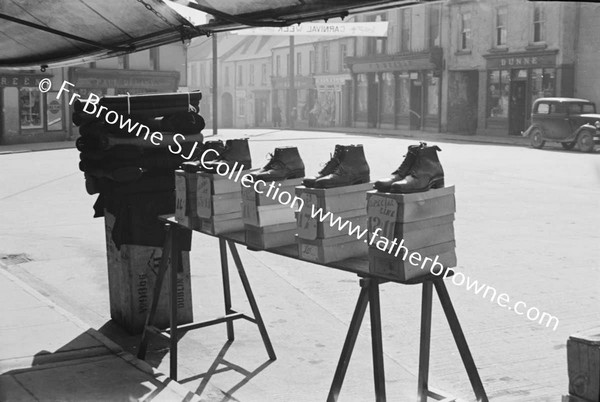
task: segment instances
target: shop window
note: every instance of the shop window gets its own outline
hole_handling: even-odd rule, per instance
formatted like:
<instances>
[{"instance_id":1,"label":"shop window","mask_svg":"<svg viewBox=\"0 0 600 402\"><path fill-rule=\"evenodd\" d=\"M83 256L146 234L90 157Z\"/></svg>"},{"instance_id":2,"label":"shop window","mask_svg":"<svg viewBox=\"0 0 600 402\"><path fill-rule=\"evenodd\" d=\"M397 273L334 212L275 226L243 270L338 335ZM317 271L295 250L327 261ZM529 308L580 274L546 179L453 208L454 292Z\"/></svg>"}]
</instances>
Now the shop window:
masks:
<instances>
[{"instance_id":1,"label":"shop window","mask_svg":"<svg viewBox=\"0 0 600 402\"><path fill-rule=\"evenodd\" d=\"M37 87L24 87L19 89L20 111L21 129L28 129L43 128L42 94Z\"/></svg>"},{"instance_id":2,"label":"shop window","mask_svg":"<svg viewBox=\"0 0 600 402\"><path fill-rule=\"evenodd\" d=\"M431 116L437 116L439 112L439 96L438 98L439 90L439 78L433 76L432 72L427 72L427 114Z\"/></svg>"},{"instance_id":3,"label":"shop window","mask_svg":"<svg viewBox=\"0 0 600 402\"><path fill-rule=\"evenodd\" d=\"M465 12L460 15L460 26L459 49L461 50L471 50L471 12Z\"/></svg>"},{"instance_id":4,"label":"shop window","mask_svg":"<svg viewBox=\"0 0 600 402\"><path fill-rule=\"evenodd\" d=\"M357 113L367 113L367 101L368 87L367 78L365 74L357 74Z\"/></svg>"},{"instance_id":5,"label":"shop window","mask_svg":"<svg viewBox=\"0 0 600 402\"><path fill-rule=\"evenodd\" d=\"M548 97L555 96L555 68L547 68L543 69L540 68L536 69L531 69L531 85L532 101L542 97Z\"/></svg>"},{"instance_id":6,"label":"shop window","mask_svg":"<svg viewBox=\"0 0 600 402\"><path fill-rule=\"evenodd\" d=\"M408 73L403 73L405 74L398 75L396 79L396 109L398 114L404 116L409 116L410 104L409 102L410 98L410 82Z\"/></svg>"},{"instance_id":7,"label":"shop window","mask_svg":"<svg viewBox=\"0 0 600 402\"><path fill-rule=\"evenodd\" d=\"M503 7L499 7L496 11L496 18L495 41L495 46L499 47L506 46L507 40L507 18L508 14L506 5Z\"/></svg>"},{"instance_id":8,"label":"shop window","mask_svg":"<svg viewBox=\"0 0 600 402\"><path fill-rule=\"evenodd\" d=\"M383 73L381 82L382 102L382 110L383 114L389 115L393 115L394 111L394 88L393 73Z\"/></svg>"},{"instance_id":9,"label":"shop window","mask_svg":"<svg viewBox=\"0 0 600 402\"><path fill-rule=\"evenodd\" d=\"M493 70L489 72L488 83L488 117L508 118L508 107L510 87L510 74L509 70Z\"/></svg>"},{"instance_id":10,"label":"shop window","mask_svg":"<svg viewBox=\"0 0 600 402\"><path fill-rule=\"evenodd\" d=\"M400 21L401 21L400 32L400 52L408 52L411 50L410 41L411 40L410 36L411 32L412 12L411 8L404 8L400 10L401 14Z\"/></svg>"},{"instance_id":11,"label":"shop window","mask_svg":"<svg viewBox=\"0 0 600 402\"><path fill-rule=\"evenodd\" d=\"M534 4L533 27L533 42L543 42L546 40L545 29L545 18L543 6L540 4Z\"/></svg>"}]
</instances>

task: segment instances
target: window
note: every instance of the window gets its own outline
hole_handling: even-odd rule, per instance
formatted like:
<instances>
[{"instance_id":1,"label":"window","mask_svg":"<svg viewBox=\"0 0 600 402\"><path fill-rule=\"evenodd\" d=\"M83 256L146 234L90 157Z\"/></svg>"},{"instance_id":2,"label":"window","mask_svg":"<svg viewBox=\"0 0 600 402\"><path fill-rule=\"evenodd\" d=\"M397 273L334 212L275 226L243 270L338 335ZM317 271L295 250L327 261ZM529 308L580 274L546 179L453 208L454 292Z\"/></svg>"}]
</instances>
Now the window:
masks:
<instances>
[{"instance_id":1,"label":"window","mask_svg":"<svg viewBox=\"0 0 600 402\"><path fill-rule=\"evenodd\" d=\"M488 117L493 117L508 118L508 106L510 82L510 70L493 70L489 72L488 83Z\"/></svg>"},{"instance_id":2,"label":"window","mask_svg":"<svg viewBox=\"0 0 600 402\"><path fill-rule=\"evenodd\" d=\"M374 54L385 54L387 45L387 37L378 37L374 38L367 38L367 54L373 55ZM368 17L367 21L376 22L385 21L387 20L385 12L384 14L379 14L374 16Z\"/></svg>"},{"instance_id":3,"label":"window","mask_svg":"<svg viewBox=\"0 0 600 402\"><path fill-rule=\"evenodd\" d=\"M276 58L275 75L279 77L281 74L281 59L280 55L277 55Z\"/></svg>"},{"instance_id":4,"label":"window","mask_svg":"<svg viewBox=\"0 0 600 402\"><path fill-rule=\"evenodd\" d=\"M503 7L499 7L496 11L496 18L495 41L495 46L505 46L507 38L507 16L508 14L506 5Z\"/></svg>"},{"instance_id":5,"label":"window","mask_svg":"<svg viewBox=\"0 0 600 402\"><path fill-rule=\"evenodd\" d=\"M329 72L329 68L330 54L329 55L330 49L328 44L324 44L322 47L322 55L323 53L322 62L322 72Z\"/></svg>"},{"instance_id":6,"label":"window","mask_svg":"<svg viewBox=\"0 0 600 402\"><path fill-rule=\"evenodd\" d=\"M547 68L543 69L539 68L530 70L531 72L531 87L532 101L542 97L550 97L555 96L555 68Z\"/></svg>"},{"instance_id":7,"label":"window","mask_svg":"<svg viewBox=\"0 0 600 402\"><path fill-rule=\"evenodd\" d=\"M302 75L302 57L301 59L302 54L298 52L297 54L296 52L296 74L298 75Z\"/></svg>"},{"instance_id":8,"label":"window","mask_svg":"<svg viewBox=\"0 0 600 402\"><path fill-rule=\"evenodd\" d=\"M410 105L410 84L409 73L402 73L396 77L396 112L398 115L407 117L409 115Z\"/></svg>"},{"instance_id":9,"label":"window","mask_svg":"<svg viewBox=\"0 0 600 402\"><path fill-rule=\"evenodd\" d=\"M242 116L241 117L245 116L245 98L243 97L239 97L237 98L238 112L238 116Z\"/></svg>"},{"instance_id":10,"label":"window","mask_svg":"<svg viewBox=\"0 0 600 402\"><path fill-rule=\"evenodd\" d=\"M534 4L533 29L533 42L541 42L545 41L545 18L544 11L541 4Z\"/></svg>"},{"instance_id":11,"label":"window","mask_svg":"<svg viewBox=\"0 0 600 402\"><path fill-rule=\"evenodd\" d=\"M382 104L381 108L383 114L388 115L393 115L394 111L394 87L393 74L389 72L382 73L381 88Z\"/></svg>"},{"instance_id":12,"label":"window","mask_svg":"<svg viewBox=\"0 0 600 402\"><path fill-rule=\"evenodd\" d=\"M549 114L549 105L546 103L541 103L537 105L537 109L536 113L539 114Z\"/></svg>"},{"instance_id":13,"label":"window","mask_svg":"<svg viewBox=\"0 0 600 402\"><path fill-rule=\"evenodd\" d=\"M128 55L121 55L123 56L118 56L117 60L118 68L121 69L128 69L129 67L129 60Z\"/></svg>"},{"instance_id":14,"label":"window","mask_svg":"<svg viewBox=\"0 0 600 402\"><path fill-rule=\"evenodd\" d=\"M589 113L596 113L595 106L594 104L582 104L582 113L586 114Z\"/></svg>"},{"instance_id":15,"label":"window","mask_svg":"<svg viewBox=\"0 0 600 402\"><path fill-rule=\"evenodd\" d=\"M266 85L267 83L267 67L266 63L263 63L261 66L261 85Z\"/></svg>"},{"instance_id":16,"label":"window","mask_svg":"<svg viewBox=\"0 0 600 402\"><path fill-rule=\"evenodd\" d=\"M160 69L159 60L159 47L155 47L150 49L149 56L150 68L153 70L158 70Z\"/></svg>"},{"instance_id":17,"label":"window","mask_svg":"<svg viewBox=\"0 0 600 402\"><path fill-rule=\"evenodd\" d=\"M470 50L471 46L471 16L470 12L465 12L460 15L461 22L460 27L459 50Z\"/></svg>"},{"instance_id":18,"label":"window","mask_svg":"<svg viewBox=\"0 0 600 402\"><path fill-rule=\"evenodd\" d=\"M427 106L427 114L431 116L437 116L439 112L439 77L434 77L432 72L427 72Z\"/></svg>"},{"instance_id":19,"label":"window","mask_svg":"<svg viewBox=\"0 0 600 402\"><path fill-rule=\"evenodd\" d=\"M24 87L19 89L19 93L21 128L24 129L43 128L42 94L37 87Z\"/></svg>"},{"instance_id":20,"label":"window","mask_svg":"<svg viewBox=\"0 0 600 402\"><path fill-rule=\"evenodd\" d=\"M429 9L429 48L440 46L440 5L432 5Z\"/></svg>"},{"instance_id":21,"label":"window","mask_svg":"<svg viewBox=\"0 0 600 402\"><path fill-rule=\"evenodd\" d=\"M310 74L314 74L316 69L315 68L316 64L315 63L315 52L312 50L310 50L309 53L309 72Z\"/></svg>"},{"instance_id":22,"label":"window","mask_svg":"<svg viewBox=\"0 0 600 402\"><path fill-rule=\"evenodd\" d=\"M408 8L399 10L401 11L400 20L400 52L407 52L411 50L410 42L411 38L410 39L412 16L412 10Z\"/></svg>"},{"instance_id":23,"label":"window","mask_svg":"<svg viewBox=\"0 0 600 402\"><path fill-rule=\"evenodd\" d=\"M340 60L339 71L343 71L346 68L345 59L347 56L347 45L345 44L340 44Z\"/></svg>"},{"instance_id":24,"label":"window","mask_svg":"<svg viewBox=\"0 0 600 402\"><path fill-rule=\"evenodd\" d=\"M254 86L254 73L255 73L254 69L254 65L252 64L250 64L249 69L249 84L250 86Z\"/></svg>"},{"instance_id":25,"label":"window","mask_svg":"<svg viewBox=\"0 0 600 402\"><path fill-rule=\"evenodd\" d=\"M224 76L225 74L224 80L224 84L225 86L229 86L230 84L230 71L229 66L226 66Z\"/></svg>"},{"instance_id":26,"label":"window","mask_svg":"<svg viewBox=\"0 0 600 402\"><path fill-rule=\"evenodd\" d=\"M241 66L238 66L237 77L237 85L243 85L243 66L239 65Z\"/></svg>"},{"instance_id":27,"label":"window","mask_svg":"<svg viewBox=\"0 0 600 402\"><path fill-rule=\"evenodd\" d=\"M365 74L357 74L357 86L356 90L357 104L356 109L357 113L362 114L367 114L367 103L368 85L367 78Z\"/></svg>"}]
</instances>

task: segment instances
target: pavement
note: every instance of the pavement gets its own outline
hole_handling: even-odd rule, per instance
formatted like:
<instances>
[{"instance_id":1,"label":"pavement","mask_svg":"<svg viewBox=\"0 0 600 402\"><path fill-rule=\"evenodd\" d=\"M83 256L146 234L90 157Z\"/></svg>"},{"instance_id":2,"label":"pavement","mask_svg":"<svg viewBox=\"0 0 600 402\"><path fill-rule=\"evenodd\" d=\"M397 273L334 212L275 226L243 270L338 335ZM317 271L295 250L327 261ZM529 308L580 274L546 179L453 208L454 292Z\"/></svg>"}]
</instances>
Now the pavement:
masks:
<instances>
[{"instance_id":1,"label":"pavement","mask_svg":"<svg viewBox=\"0 0 600 402\"><path fill-rule=\"evenodd\" d=\"M587 154L550 147L541 151L504 144L461 143L449 140L440 148L448 185L457 186L457 210L455 227L459 268L478 280L561 319L555 332L456 286L447 285L484 384L491 401L557 401L567 392L566 339L573 333L599 325L597 286L600 279L599 228L600 173L599 154ZM18 330L0 327L2 373L11 373L1 378L22 389L18 370L42 375L42 355L69 357L62 349L90 349L109 359L114 354L93 340L98 333L119 345L124 356L135 356L139 337L127 334L110 320L103 219L92 219L93 198L85 193L82 173L77 169L78 155L72 148L30 153L16 152L0 156L0 178L0 257L3 262L0 292L2 320ZM180 341L179 384L200 397L212 401L312 401L325 400L358 294L358 281L354 275L272 255L239 249L278 358L270 363L255 325L236 322L236 341L227 342L223 325L187 333ZM386 284L381 288L386 380L389 401L411 401L415 399L418 349L420 287ZM415 140L383 136L368 137L334 132L267 130L220 130L219 139L250 137L253 162L258 166L273 146L297 145L311 175L339 142L364 143L373 178L386 175L398 165L405 148ZM195 233L192 245L192 283L195 320L213 318L223 312L217 242L213 237ZM475 400L439 304L434 301L430 384L465 400ZM369 326L366 316L339 400L354 402L373 400ZM62 400L74 392L77 400L94 400L102 394L81 395L70 389L64 373L53 379L40 379L37 400ZM146 362L158 372L168 373L169 354L164 342L154 341ZM5 288L19 289L23 283L48 299L53 307L26 309L30 301L19 292L3 297ZM142 380L131 382L122 399L154 399L153 388L141 388ZM249 309L238 279L232 274L233 307L245 313ZM125 381L109 367L103 375L114 375L103 384ZM68 315L86 323L79 325L55 325L67 321ZM73 367L101 368L100 363ZM67 373L74 379L82 369ZM132 365L120 364L123 374ZM82 338L92 346L80 348ZM188 397L178 394L172 400Z\"/></svg>"},{"instance_id":2,"label":"pavement","mask_svg":"<svg viewBox=\"0 0 600 402\"><path fill-rule=\"evenodd\" d=\"M205 392L202 398L160 373L149 365L126 352L118 345L8 272L6 265L0 263L0 316L4 317L0 325L0 337L3 341L0 356L0 401L129 401L133 400L198 401L216 398L223 395L216 391Z\"/></svg>"}]
</instances>

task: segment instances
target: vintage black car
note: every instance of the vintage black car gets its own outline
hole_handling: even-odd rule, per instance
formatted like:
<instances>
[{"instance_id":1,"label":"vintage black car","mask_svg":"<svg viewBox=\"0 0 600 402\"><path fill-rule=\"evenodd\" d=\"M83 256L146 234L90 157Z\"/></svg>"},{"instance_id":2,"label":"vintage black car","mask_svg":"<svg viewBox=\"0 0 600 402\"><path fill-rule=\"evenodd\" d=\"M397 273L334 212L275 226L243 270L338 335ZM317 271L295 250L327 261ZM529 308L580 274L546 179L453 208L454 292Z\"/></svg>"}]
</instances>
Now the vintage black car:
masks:
<instances>
[{"instance_id":1,"label":"vintage black car","mask_svg":"<svg viewBox=\"0 0 600 402\"><path fill-rule=\"evenodd\" d=\"M596 113L595 103L585 99L558 97L549 97L536 99L532 109L531 126L524 132L523 136L529 136L532 148L542 148L546 142L560 142L564 149L572 149L576 144L582 152L593 152L595 143L600 143L600 114Z\"/></svg>"}]
</instances>

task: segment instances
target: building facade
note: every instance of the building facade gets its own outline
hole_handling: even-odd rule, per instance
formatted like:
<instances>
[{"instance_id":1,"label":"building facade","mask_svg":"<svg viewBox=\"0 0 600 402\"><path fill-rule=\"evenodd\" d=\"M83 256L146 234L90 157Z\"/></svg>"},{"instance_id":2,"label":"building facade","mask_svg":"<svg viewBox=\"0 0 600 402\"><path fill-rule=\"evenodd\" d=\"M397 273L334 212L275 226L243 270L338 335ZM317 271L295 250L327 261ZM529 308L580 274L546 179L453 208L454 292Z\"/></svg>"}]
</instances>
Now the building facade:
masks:
<instances>
[{"instance_id":1,"label":"building facade","mask_svg":"<svg viewBox=\"0 0 600 402\"><path fill-rule=\"evenodd\" d=\"M186 89L186 62L185 47L181 44L173 44L113 58L100 60L96 62L74 67L49 69L43 72L29 71L0 71L0 108L2 112L0 116L0 144L60 141L68 140L78 135L76 127L71 123L72 105L69 105L70 95L76 93L85 99L90 92L100 96L108 95L133 94L160 92L174 92L180 89ZM45 93L40 91L39 84L44 77L51 80L51 90ZM68 87L69 92L57 99L60 88L65 80L74 85Z\"/></svg>"}]
</instances>

